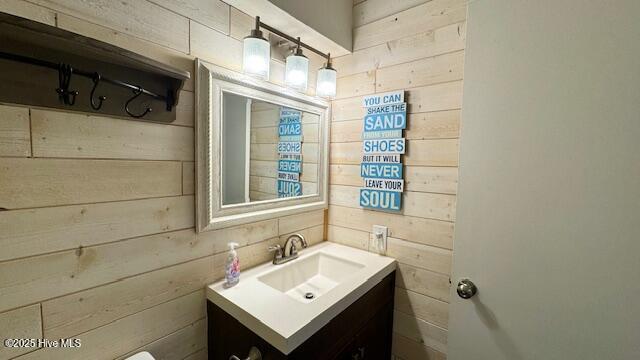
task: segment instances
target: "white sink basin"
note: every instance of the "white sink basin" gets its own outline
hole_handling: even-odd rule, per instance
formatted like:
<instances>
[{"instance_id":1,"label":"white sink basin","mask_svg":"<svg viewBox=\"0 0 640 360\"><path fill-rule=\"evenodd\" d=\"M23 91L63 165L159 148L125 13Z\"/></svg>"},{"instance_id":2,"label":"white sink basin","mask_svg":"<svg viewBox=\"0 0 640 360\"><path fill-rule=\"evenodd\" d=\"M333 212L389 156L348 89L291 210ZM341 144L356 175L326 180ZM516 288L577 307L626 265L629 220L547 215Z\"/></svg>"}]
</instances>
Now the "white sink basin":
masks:
<instances>
[{"instance_id":1,"label":"white sink basin","mask_svg":"<svg viewBox=\"0 0 640 360\"><path fill-rule=\"evenodd\" d=\"M207 298L286 355L292 351L377 284L397 267L394 259L357 249L329 242L324 243L301 250L299 258L281 265L265 264L242 272L239 285L226 289L223 281L207 286ZM305 298L306 293L313 293L313 298L309 299Z\"/></svg>"},{"instance_id":2,"label":"white sink basin","mask_svg":"<svg viewBox=\"0 0 640 360\"><path fill-rule=\"evenodd\" d=\"M306 303L316 300L322 295L329 291L350 277L355 275L358 270L362 269L365 265L327 254L323 252L319 252L302 259L292 261L274 271L258 277L260 281L298 301Z\"/></svg>"}]
</instances>

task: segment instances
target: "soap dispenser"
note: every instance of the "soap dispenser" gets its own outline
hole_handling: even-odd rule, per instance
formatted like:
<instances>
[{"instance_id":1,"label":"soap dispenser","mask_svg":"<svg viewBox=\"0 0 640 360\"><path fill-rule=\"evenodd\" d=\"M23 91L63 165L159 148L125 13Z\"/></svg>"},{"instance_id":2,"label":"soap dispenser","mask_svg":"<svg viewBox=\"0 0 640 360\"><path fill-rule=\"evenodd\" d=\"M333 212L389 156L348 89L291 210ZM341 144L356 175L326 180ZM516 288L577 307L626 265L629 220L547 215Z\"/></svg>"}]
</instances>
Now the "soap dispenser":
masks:
<instances>
[{"instance_id":1,"label":"soap dispenser","mask_svg":"<svg viewBox=\"0 0 640 360\"><path fill-rule=\"evenodd\" d=\"M240 273L239 260L238 255L236 249L240 244L233 242L228 243L229 251L225 266L225 276L226 282L224 285L225 288L229 288L235 285L239 282Z\"/></svg>"}]
</instances>

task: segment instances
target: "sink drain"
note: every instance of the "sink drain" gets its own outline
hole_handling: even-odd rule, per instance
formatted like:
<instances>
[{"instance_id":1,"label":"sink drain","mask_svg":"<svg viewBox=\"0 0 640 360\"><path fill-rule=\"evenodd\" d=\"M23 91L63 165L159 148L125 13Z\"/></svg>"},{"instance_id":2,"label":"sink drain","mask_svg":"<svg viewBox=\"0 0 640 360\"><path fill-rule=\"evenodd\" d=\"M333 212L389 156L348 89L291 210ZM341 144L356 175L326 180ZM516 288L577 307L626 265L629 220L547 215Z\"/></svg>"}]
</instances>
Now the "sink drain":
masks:
<instances>
[{"instance_id":1,"label":"sink drain","mask_svg":"<svg viewBox=\"0 0 640 360\"><path fill-rule=\"evenodd\" d=\"M311 292L307 292L306 294L305 292L304 298L307 299L312 299L316 296Z\"/></svg>"}]
</instances>

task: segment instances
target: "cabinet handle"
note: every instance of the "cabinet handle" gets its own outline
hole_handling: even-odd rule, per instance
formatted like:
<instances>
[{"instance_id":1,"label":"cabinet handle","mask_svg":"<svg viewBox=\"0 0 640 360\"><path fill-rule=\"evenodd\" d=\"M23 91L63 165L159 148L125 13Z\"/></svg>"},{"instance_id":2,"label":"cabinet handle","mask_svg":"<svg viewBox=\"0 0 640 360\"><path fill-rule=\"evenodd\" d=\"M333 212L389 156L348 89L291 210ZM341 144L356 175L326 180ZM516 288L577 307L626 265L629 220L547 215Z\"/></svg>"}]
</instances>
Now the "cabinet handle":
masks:
<instances>
[{"instance_id":1,"label":"cabinet handle","mask_svg":"<svg viewBox=\"0 0 640 360\"><path fill-rule=\"evenodd\" d=\"M249 351L249 355L243 360L258 360L262 360L262 355L259 349L254 346L252 346ZM230 360L242 360L244 359L242 359L235 355L231 355L229 359Z\"/></svg>"},{"instance_id":2,"label":"cabinet handle","mask_svg":"<svg viewBox=\"0 0 640 360\"><path fill-rule=\"evenodd\" d=\"M357 349L357 352L353 353L352 356L352 360L363 360L365 357L365 347L361 347Z\"/></svg>"}]
</instances>

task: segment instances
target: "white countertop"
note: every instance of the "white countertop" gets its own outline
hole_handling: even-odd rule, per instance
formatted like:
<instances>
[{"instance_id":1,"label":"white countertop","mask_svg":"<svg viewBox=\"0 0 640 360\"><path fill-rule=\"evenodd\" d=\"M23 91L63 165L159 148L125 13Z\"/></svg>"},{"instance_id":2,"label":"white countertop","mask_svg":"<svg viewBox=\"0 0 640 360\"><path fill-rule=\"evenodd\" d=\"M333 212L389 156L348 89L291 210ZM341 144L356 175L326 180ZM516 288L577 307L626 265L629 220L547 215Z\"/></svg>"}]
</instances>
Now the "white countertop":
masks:
<instances>
[{"instance_id":1,"label":"white countertop","mask_svg":"<svg viewBox=\"0 0 640 360\"><path fill-rule=\"evenodd\" d=\"M330 242L323 243L301 250L299 258L282 265L274 265L270 262L242 272L239 284L228 289L224 289L224 280L207 286L207 298L271 344L283 353L288 354L314 334L331 320L377 284L396 268L396 261L391 258ZM306 303L295 299L262 282L258 278L311 256L319 252L365 265L349 275L333 288L310 302Z\"/></svg>"}]
</instances>

